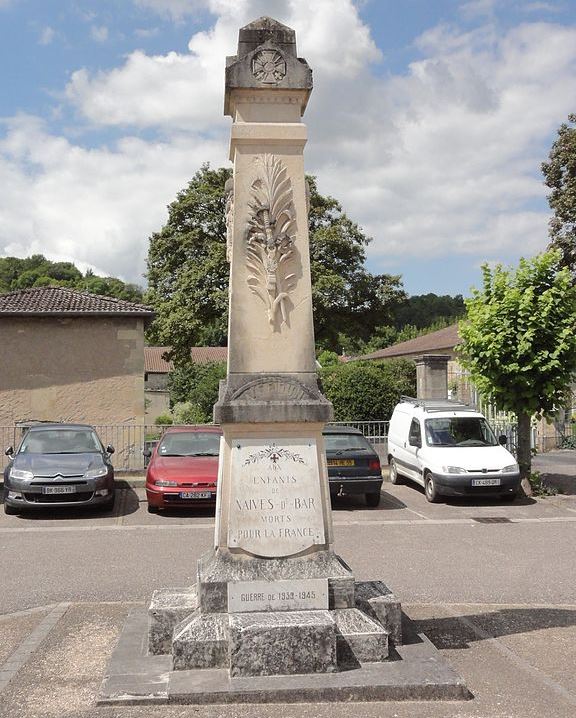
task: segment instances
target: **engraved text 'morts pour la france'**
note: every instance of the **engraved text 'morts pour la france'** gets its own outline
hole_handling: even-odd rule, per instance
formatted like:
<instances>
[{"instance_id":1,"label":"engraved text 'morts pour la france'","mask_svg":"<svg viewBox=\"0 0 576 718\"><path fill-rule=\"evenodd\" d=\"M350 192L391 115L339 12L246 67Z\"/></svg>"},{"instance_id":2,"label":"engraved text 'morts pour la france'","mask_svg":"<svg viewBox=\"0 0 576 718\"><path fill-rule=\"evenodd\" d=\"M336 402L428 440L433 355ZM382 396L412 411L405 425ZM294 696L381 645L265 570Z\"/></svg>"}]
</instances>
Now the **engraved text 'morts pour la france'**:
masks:
<instances>
[{"instance_id":1,"label":"engraved text 'morts pour la france'","mask_svg":"<svg viewBox=\"0 0 576 718\"><path fill-rule=\"evenodd\" d=\"M231 508L228 532L228 544L230 548L240 548L257 556L270 557L292 556L326 541L322 514L319 510L321 503L320 485L316 478L318 470L317 442L312 439L286 439L279 442L271 442L263 447L261 439L238 439L232 450L232 464L237 476L231 496Z\"/></svg>"},{"instance_id":2,"label":"engraved text 'morts pour la france'","mask_svg":"<svg viewBox=\"0 0 576 718\"><path fill-rule=\"evenodd\" d=\"M284 164L272 155L266 154L256 158L258 176L251 185L251 200L249 204L249 213L247 237L247 254L246 263L249 273L247 281L251 291L265 303L269 324L276 328L276 318L279 311L282 323L288 323L288 297L296 283L296 274L292 269L294 258L294 226L295 214L290 180Z\"/></svg>"}]
</instances>

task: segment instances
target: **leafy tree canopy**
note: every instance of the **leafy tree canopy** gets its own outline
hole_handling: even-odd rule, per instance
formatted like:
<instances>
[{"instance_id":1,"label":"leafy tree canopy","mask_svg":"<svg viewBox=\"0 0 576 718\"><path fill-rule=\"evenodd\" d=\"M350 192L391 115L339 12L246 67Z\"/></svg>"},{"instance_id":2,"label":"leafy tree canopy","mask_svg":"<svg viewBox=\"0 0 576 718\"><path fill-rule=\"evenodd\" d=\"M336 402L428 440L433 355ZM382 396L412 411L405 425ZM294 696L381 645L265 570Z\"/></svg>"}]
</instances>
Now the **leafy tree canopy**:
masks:
<instances>
[{"instance_id":1,"label":"leafy tree canopy","mask_svg":"<svg viewBox=\"0 0 576 718\"><path fill-rule=\"evenodd\" d=\"M530 473L530 417L535 414L551 416L555 410L563 406L568 388L576 370L576 292L568 268L561 268L562 259L560 251L549 251L529 260L522 259L516 270L508 270L499 265L492 269L485 265L483 269L483 289L473 291L473 297L466 301L467 318L460 326L461 345L459 349L462 363L470 372L472 380L485 398L504 410L513 412L518 416L519 434L518 456L523 477Z\"/></svg>"},{"instance_id":2,"label":"leafy tree canopy","mask_svg":"<svg viewBox=\"0 0 576 718\"><path fill-rule=\"evenodd\" d=\"M333 403L336 421L371 420L388 420L401 395L415 395L416 373L414 362L402 359L381 361L358 361L329 365L319 371L324 392L328 399Z\"/></svg>"},{"instance_id":3,"label":"leafy tree canopy","mask_svg":"<svg viewBox=\"0 0 576 718\"><path fill-rule=\"evenodd\" d=\"M437 295L433 293L409 296L393 310L393 325L398 331L409 325L419 329L427 328L440 323L444 326L448 326L464 316L466 311L462 295L457 295L453 297L449 295Z\"/></svg>"},{"instance_id":4,"label":"leafy tree canopy","mask_svg":"<svg viewBox=\"0 0 576 718\"><path fill-rule=\"evenodd\" d=\"M0 292L6 292L42 286L63 286L100 295L104 295L136 302L142 302L142 290L134 284L128 284L119 279L112 277L98 277L90 269L83 275L79 269L71 262L53 262L47 259L42 255L33 255L27 258L6 257L0 258Z\"/></svg>"},{"instance_id":5,"label":"leafy tree canopy","mask_svg":"<svg viewBox=\"0 0 576 718\"><path fill-rule=\"evenodd\" d=\"M185 364L188 360L190 345L224 345L227 333L228 284L229 267L225 257L226 243L224 184L231 175L230 169L212 169L205 164L170 206L167 224L151 237L148 259L148 300L157 311L157 318L149 333L150 341L172 347L175 361ZM309 178L310 192L310 211L309 218L311 270L316 339L321 348L341 351L341 337L353 336L363 341L368 340L375 327L390 320L393 307L405 298L399 276L370 274L364 267L366 247L370 240L353 221L348 218L337 200L318 194L315 178Z\"/></svg>"},{"instance_id":6,"label":"leafy tree canopy","mask_svg":"<svg viewBox=\"0 0 576 718\"><path fill-rule=\"evenodd\" d=\"M189 419L193 417L192 423L208 423L212 421L212 408L218 397L219 385L220 380L226 377L226 362L189 363L177 365L169 375L168 388L170 396L170 403L174 410L175 422L177 413L179 422L184 423L190 422L182 421L184 416Z\"/></svg>"},{"instance_id":7,"label":"leafy tree canopy","mask_svg":"<svg viewBox=\"0 0 576 718\"><path fill-rule=\"evenodd\" d=\"M551 149L549 156L549 161L542 164L542 169L545 179L545 184L552 190L547 199L554 214L549 224L549 233L551 240L551 247L559 249L562 255L562 265L568 267L576 278L576 114L571 114L568 119L570 124L563 123L558 130L558 136Z\"/></svg>"}]
</instances>

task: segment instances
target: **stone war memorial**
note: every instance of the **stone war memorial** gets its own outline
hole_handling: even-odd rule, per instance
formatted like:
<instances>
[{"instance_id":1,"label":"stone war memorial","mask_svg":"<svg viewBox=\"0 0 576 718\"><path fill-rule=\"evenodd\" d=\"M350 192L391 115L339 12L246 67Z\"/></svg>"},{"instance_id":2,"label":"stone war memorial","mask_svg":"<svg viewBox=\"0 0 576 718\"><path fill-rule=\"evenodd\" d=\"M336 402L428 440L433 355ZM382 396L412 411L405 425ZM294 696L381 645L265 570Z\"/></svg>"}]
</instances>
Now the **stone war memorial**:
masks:
<instances>
[{"instance_id":1,"label":"stone war memorial","mask_svg":"<svg viewBox=\"0 0 576 718\"><path fill-rule=\"evenodd\" d=\"M214 421L222 426L214 547L199 560L196 573L182 578L183 587L155 591L148 609L132 611L110 660L99 703L204 703L467 699L466 685L424 636L416 634L392 591L380 580L356 581L351 568L335 553L330 498L322 431L333 410L317 385L308 240L308 205L303 154L308 135L301 120L312 92L312 71L305 60L297 56L295 31L266 16L240 29L237 54L226 61L225 114L232 117L230 149L234 177L226 187L227 252L230 263L228 373L214 409Z\"/></svg>"}]
</instances>

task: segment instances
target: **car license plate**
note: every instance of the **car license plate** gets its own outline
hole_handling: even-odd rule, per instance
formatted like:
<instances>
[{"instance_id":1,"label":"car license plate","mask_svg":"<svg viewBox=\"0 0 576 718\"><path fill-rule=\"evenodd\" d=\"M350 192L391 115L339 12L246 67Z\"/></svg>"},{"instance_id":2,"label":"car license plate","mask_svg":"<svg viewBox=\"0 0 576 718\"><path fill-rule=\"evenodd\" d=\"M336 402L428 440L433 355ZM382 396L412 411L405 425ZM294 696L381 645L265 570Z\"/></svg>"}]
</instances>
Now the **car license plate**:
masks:
<instances>
[{"instance_id":1,"label":"car license plate","mask_svg":"<svg viewBox=\"0 0 576 718\"><path fill-rule=\"evenodd\" d=\"M356 462L352 459L328 459L327 461L327 465L330 466L354 466Z\"/></svg>"},{"instance_id":2,"label":"car license plate","mask_svg":"<svg viewBox=\"0 0 576 718\"><path fill-rule=\"evenodd\" d=\"M473 487L480 486L499 486L502 481L498 478L488 478L484 479L473 479L471 483Z\"/></svg>"},{"instance_id":3,"label":"car license plate","mask_svg":"<svg viewBox=\"0 0 576 718\"><path fill-rule=\"evenodd\" d=\"M209 492L180 492L180 498L187 499L210 499L212 494L208 491Z\"/></svg>"},{"instance_id":4,"label":"car license plate","mask_svg":"<svg viewBox=\"0 0 576 718\"><path fill-rule=\"evenodd\" d=\"M58 486L45 486L41 489L43 494L67 494L76 493L76 486L72 485L62 485Z\"/></svg>"}]
</instances>

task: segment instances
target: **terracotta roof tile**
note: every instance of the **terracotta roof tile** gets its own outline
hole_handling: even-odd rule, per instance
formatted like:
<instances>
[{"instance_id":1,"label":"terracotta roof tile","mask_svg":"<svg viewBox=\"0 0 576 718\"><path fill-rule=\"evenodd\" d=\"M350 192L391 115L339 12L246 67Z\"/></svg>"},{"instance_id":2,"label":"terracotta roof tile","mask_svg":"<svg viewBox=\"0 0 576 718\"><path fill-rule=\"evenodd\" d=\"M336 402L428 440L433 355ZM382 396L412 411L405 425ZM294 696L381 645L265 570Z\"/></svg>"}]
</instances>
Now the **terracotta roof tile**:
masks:
<instances>
[{"instance_id":1,"label":"terracotta roof tile","mask_svg":"<svg viewBox=\"0 0 576 718\"><path fill-rule=\"evenodd\" d=\"M193 347L191 350L191 358L194 363L223 362L227 362L227 347Z\"/></svg>"},{"instance_id":2,"label":"terracotta roof tile","mask_svg":"<svg viewBox=\"0 0 576 718\"><path fill-rule=\"evenodd\" d=\"M439 352L443 351L452 351L455 346L459 343L458 324L456 323L442 329L385 348L372 353L360 356L354 357L354 360L368 360L384 358L411 356L417 356L422 354Z\"/></svg>"},{"instance_id":3,"label":"terracotta roof tile","mask_svg":"<svg viewBox=\"0 0 576 718\"><path fill-rule=\"evenodd\" d=\"M145 372L150 373L168 373L172 371L173 367L173 362L165 359L163 355L170 350L170 347L165 347L146 346L144 349L144 356ZM194 363L223 362L227 362L227 347L191 347L191 358Z\"/></svg>"},{"instance_id":4,"label":"terracotta roof tile","mask_svg":"<svg viewBox=\"0 0 576 718\"><path fill-rule=\"evenodd\" d=\"M37 287L0 294L0 315L58 315L62 314L73 315L140 315L151 319L154 313L151 307L141 304L115 298L88 293L63 287Z\"/></svg>"}]
</instances>

